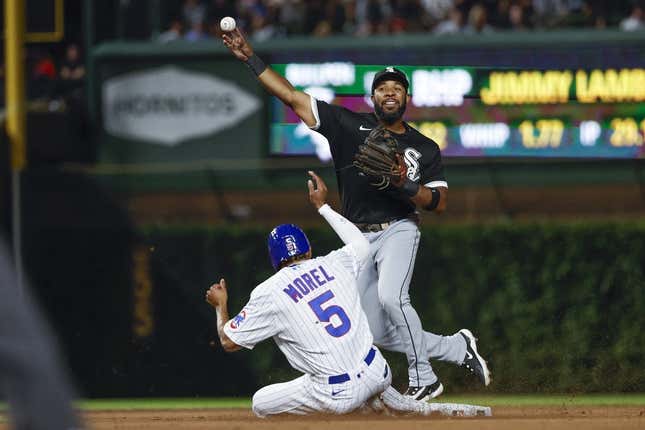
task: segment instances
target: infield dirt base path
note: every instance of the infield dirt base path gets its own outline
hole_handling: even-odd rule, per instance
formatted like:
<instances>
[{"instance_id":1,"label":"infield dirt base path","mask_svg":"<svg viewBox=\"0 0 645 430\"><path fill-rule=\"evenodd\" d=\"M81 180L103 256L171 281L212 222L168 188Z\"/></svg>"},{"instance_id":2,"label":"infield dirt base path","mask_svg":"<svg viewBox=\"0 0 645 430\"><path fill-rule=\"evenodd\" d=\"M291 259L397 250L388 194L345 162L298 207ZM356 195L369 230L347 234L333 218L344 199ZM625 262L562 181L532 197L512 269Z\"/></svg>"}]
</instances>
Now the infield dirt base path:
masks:
<instances>
[{"instance_id":1,"label":"infield dirt base path","mask_svg":"<svg viewBox=\"0 0 645 430\"><path fill-rule=\"evenodd\" d=\"M314 430L330 428L356 430L383 430L397 428L406 430L425 429L460 430L464 429L493 430L535 430L552 429L556 430L619 429L645 429L645 406L623 407L493 407L493 417L484 418L411 417L392 417L377 415L315 416L299 417L284 417L268 419L257 419L250 410L240 409L218 409L105 411L87 412L84 416L90 429L101 430L195 430L200 429L221 430ZM1 424L0 429L5 430Z\"/></svg>"}]
</instances>

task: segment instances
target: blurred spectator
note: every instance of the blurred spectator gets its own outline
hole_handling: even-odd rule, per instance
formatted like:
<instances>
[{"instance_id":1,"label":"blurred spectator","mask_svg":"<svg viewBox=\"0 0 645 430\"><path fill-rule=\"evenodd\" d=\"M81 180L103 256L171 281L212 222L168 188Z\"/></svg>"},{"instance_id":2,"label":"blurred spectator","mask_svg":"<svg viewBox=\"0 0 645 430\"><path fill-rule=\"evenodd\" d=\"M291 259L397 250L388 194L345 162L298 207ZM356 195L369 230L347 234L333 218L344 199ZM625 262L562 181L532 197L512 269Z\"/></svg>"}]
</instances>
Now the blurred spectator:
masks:
<instances>
[{"instance_id":1,"label":"blurred spectator","mask_svg":"<svg viewBox=\"0 0 645 430\"><path fill-rule=\"evenodd\" d=\"M582 10L583 21L581 26L586 27L592 27L598 29L603 29L607 27L607 19L606 21L607 14L605 0L587 0L583 3Z\"/></svg>"},{"instance_id":2,"label":"blurred spectator","mask_svg":"<svg viewBox=\"0 0 645 430\"><path fill-rule=\"evenodd\" d=\"M435 28L433 32L438 35L445 34L454 34L459 32L462 30L463 22L463 16L461 11L458 8L454 7L449 10L447 18L438 23Z\"/></svg>"},{"instance_id":3,"label":"blurred spectator","mask_svg":"<svg viewBox=\"0 0 645 430\"><path fill-rule=\"evenodd\" d=\"M31 77L28 87L28 96L33 99L50 98L53 96L55 88L57 76L57 70L53 58L49 52L38 49L33 49L33 66L31 69Z\"/></svg>"},{"instance_id":4,"label":"blurred spectator","mask_svg":"<svg viewBox=\"0 0 645 430\"><path fill-rule=\"evenodd\" d=\"M255 13L252 18L250 31L252 36L250 37L255 41L260 42L268 40L272 38L276 35L276 29L267 11L264 11Z\"/></svg>"},{"instance_id":5,"label":"blurred spectator","mask_svg":"<svg viewBox=\"0 0 645 430\"><path fill-rule=\"evenodd\" d=\"M423 8L432 20L438 22L443 20L450 15L451 10L454 9L454 4L453 0L421 0L420 3Z\"/></svg>"},{"instance_id":6,"label":"blurred spectator","mask_svg":"<svg viewBox=\"0 0 645 430\"><path fill-rule=\"evenodd\" d=\"M527 16L525 9L520 3L514 3L510 5L508 12L509 27L511 30L520 31L528 30L530 25L528 21Z\"/></svg>"},{"instance_id":7,"label":"blurred spectator","mask_svg":"<svg viewBox=\"0 0 645 430\"><path fill-rule=\"evenodd\" d=\"M302 34L304 31L304 26L306 6L305 2L300 0L284 0L278 13L278 19L287 35Z\"/></svg>"},{"instance_id":8,"label":"blurred spectator","mask_svg":"<svg viewBox=\"0 0 645 430\"><path fill-rule=\"evenodd\" d=\"M343 33L351 35L357 34L358 27L357 25L356 8L356 4L353 0L345 3L345 10L346 18L345 22L343 26Z\"/></svg>"},{"instance_id":9,"label":"blurred spectator","mask_svg":"<svg viewBox=\"0 0 645 430\"><path fill-rule=\"evenodd\" d=\"M503 29L505 30L511 28L510 19L510 12L511 0L498 0L496 7L489 15L490 16L489 23L497 29Z\"/></svg>"},{"instance_id":10,"label":"blurred spectator","mask_svg":"<svg viewBox=\"0 0 645 430\"><path fill-rule=\"evenodd\" d=\"M324 0L311 0L306 2L306 5L304 13L305 16L304 21L304 27L303 29L305 34L311 34L315 32L317 27L320 22L324 20L325 14Z\"/></svg>"},{"instance_id":11,"label":"blurred spectator","mask_svg":"<svg viewBox=\"0 0 645 430\"><path fill-rule=\"evenodd\" d=\"M209 35L206 33L204 23L202 22L196 22L192 24L192 25L189 31L184 36L185 40L192 42L205 40L209 39Z\"/></svg>"},{"instance_id":12,"label":"blurred spectator","mask_svg":"<svg viewBox=\"0 0 645 430\"><path fill-rule=\"evenodd\" d=\"M621 21L619 25L619 28L624 31L634 31L639 30L645 28L645 23L643 19L643 7L639 4L635 4L632 8L629 16L628 16Z\"/></svg>"},{"instance_id":13,"label":"blurred spectator","mask_svg":"<svg viewBox=\"0 0 645 430\"><path fill-rule=\"evenodd\" d=\"M82 100L85 74L85 67L80 54L80 50L77 44L72 43L67 46L64 58L60 65L59 80L56 86L57 90L55 95L61 96L66 100L68 104L73 103L78 103Z\"/></svg>"},{"instance_id":14,"label":"blurred spectator","mask_svg":"<svg viewBox=\"0 0 645 430\"><path fill-rule=\"evenodd\" d=\"M464 30L465 33L472 34L485 33L489 33L493 32L493 28L489 24L487 20L487 14L486 10L482 4L476 3L470 10L468 16L468 21L467 25Z\"/></svg>"},{"instance_id":15,"label":"blurred spectator","mask_svg":"<svg viewBox=\"0 0 645 430\"><path fill-rule=\"evenodd\" d=\"M159 42L177 41L188 28L187 40L201 40L207 37L219 36L219 22L223 16L234 16L238 26L251 40L262 41L293 35L308 35L319 37L343 34L361 36L404 33L409 34L453 34L460 31L479 34L501 29L512 31L526 31L536 28L602 28L620 25L620 29L637 29L643 26L643 0L620 0L611 2L604 0L180 0L174 0L179 3L177 12L183 21L173 20L169 29L158 38ZM630 16L623 19L625 4L631 1L638 1Z\"/></svg>"},{"instance_id":16,"label":"blurred spectator","mask_svg":"<svg viewBox=\"0 0 645 430\"><path fill-rule=\"evenodd\" d=\"M42 52L37 55L36 61L33 70L33 74L34 78L39 79L39 78L54 79L56 78L56 67L54 63L53 59L50 53L46 52Z\"/></svg>"},{"instance_id":17,"label":"blurred spectator","mask_svg":"<svg viewBox=\"0 0 645 430\"><path fill-rule=\"evenodd\" d=\"M333 0L325 2L316 2L309 5L313 19L306 25L314 25L311 35L322 37L334 34L340 34L345 31L347 19L347 12L345 3L341 0ZM318 22L312 22L316 20Z\"/></svg>"},{"instance_id":18,"label":"blurred spectator","mask_svg":"<svg viewBox=\"0 0 645 430\"><path fill-rule=\"evenodd\" d=\"M198 0L184 0L182 8L182 14L184 20L191 29L194 26L199 23L204 23L206 19L206 7Z\"/></svg>"},{"instance_id":19,"label":"blurred spectator","mask_svg":"<svg viewBox=\"0 0 645 430\"><path fill-rule=\"evenodd\" d=\"M424 11L419 2L415 0L392 0L391 3L392 14L389 26L389 32L394 34L401 33L417 33L423 31L423 23L422 25Z\"/></svg>"},{"instance_id":20,"label":"blurred spectator","mask_svg":"<svg viewBox=\"0 0 645 430\"><path fill-rule=\"evenodd\" d=\"M362 36L366 36L376 34L383 34L387 33L389 20L391 16L391 8L389 3L385 0L356 0L356 7L357 29L357 35Z\"/></svg>"},{"instance_id":21,"label":"blurred spectator","mask_svg":"<svg viewBox=\"0 0 645 430\"><path fill-rule=\"evenodd\" d=\"M570 12L577 7L577 5L566 0L533 0L532 4L535 11L534 19L537 26L542 27L553 27L562 23Z\"/></svg>"},{"instance_id":22,"label":"blurred spectator","mask_svg":"<svg viewBox=\"0 0 645 430\"><path fill-rule=\"evenodd\" d=\"M337 34L342 33L344 29L345 24L347 17L346 6L344 0L332 0L327 2L325 12L325 20L329 23L332 33Z\"/></svg>"},{"instance_id":23,"label":"blurred spectator","mask_svg":"<svg viewBox=\"0 0 645 430\"><path fill-rule=\"evenodd\" d=\"M166 43L174 41L181 40L183 31L183 23L179 18L174 18L171 22L169 28L157 37L157 41L161 43Z\"/></svg>"},{"instance_id":24,"label":"blurred spectator","mask_svg":"<svg viewBox=\"0 0 645 430\"><path fill-rule=\"evenodd\" d=\"M72 43L67 46L65 53L65 58L61 64L60 73L60 78L64 80L77 81L82 81L85 76L85 68L83 63L81 62L79 48L77 45Z\"/></svg>"}]
</instances>

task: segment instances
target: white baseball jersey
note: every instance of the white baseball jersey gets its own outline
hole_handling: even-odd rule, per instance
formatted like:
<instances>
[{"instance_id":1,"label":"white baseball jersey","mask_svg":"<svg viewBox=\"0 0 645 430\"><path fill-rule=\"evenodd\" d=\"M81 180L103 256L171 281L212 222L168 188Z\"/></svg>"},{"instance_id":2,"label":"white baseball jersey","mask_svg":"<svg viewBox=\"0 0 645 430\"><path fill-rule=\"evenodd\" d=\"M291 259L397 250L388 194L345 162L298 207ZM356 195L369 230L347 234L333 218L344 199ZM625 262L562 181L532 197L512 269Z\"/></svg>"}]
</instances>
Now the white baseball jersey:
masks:
<instances>
[{"instance_id":1,"label":"white baseball jersey","mask_svg":"<svg viewBox=\"0 0 645 430\"><path fill-rule=\"evenodd\" d=\"M373 340L365 314L362 309L356 283L360 265L352 246L348 245L327 255L283 268L253 290L249 301L239 314L226 323L224 331L229 338L238 345L251 349L260 341L272 337L294 369L310 375L337 375L356 369L361 363L372 345Z\"/></svg>"}]
</instances>

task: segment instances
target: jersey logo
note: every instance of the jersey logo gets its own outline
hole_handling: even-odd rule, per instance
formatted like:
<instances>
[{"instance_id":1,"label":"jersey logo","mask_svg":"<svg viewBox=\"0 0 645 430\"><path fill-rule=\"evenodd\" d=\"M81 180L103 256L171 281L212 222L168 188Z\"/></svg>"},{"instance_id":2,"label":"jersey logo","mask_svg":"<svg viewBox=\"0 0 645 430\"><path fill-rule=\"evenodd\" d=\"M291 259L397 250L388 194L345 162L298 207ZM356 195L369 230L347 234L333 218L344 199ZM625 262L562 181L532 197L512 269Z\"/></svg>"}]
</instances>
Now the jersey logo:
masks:
<instances>
[{"instance_id":1,"label":"jersey logo","mask_svg":"<svg viewBox=\"0 0 645 430\"><path fill-rule=\"evenodd\" d=\"M367 128L362 125L359 128L360 131L369 131L373 129L371 128Z\"/></svg>"},{"instance_id":2,"label":"jersey logo","mask_svg":"<svg viewBox=\"0 0 645 430\"><path fill-rule=\"evenodd\" d=\"M245 310L241 310L240 313L233 318L230 323L230 327L233 329L237 329L240 325L245 319L246 318L246 314Z\"/></svg>"},{"instance_id":3,"label":"jersey logo","mask_svg":"<svg viewBox=\"0 0 645 430\"><path fill-rule=\"evenodd\" d=\"M416 150L412 148L406 148L404 152L404 160L407 166L407 177L411 180L415 182L419 180L420 176L420 166L418 160L421 158L422 154Z\"/></svg>"},{"instance_id":4,"label":"jersey logo","mask_svg":"<svg viewBox=\"0 0 645 430\"><path fill-rule=\"evenodd\" d=\"M345 389L341 389L337 391L334 391L332 388L332 396L334 396L343 392L347 390Z\"/></svg>"}]
</instances>

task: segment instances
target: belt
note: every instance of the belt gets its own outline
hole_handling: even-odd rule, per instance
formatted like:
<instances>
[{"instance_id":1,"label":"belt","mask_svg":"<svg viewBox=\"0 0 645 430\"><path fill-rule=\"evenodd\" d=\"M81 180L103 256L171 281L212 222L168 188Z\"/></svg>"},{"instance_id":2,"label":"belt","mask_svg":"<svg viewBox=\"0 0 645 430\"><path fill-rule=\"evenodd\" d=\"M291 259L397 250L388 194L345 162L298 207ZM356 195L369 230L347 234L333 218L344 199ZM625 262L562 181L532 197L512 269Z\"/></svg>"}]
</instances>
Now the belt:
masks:
<instances>
[{"instance_id":1,"label":"belt","mask_svg":"<svg viewBox=\"0 0 645 430\"><path fill-rule=\"evenodd\" d=\"M337 384L345 382L351 379L347 373L337 375L329 376L328 381L329 384ZM369 366L372 362L375 356L376 351L374 348L370 348L370 350L365 357L364 362Z\"/></svg>"},{"instance_id":2,"label":"belt","mask_svg":"<svg viewBox=\"0 0 645 430\"><path fill-rule=\"evenodd\" d=\"M379 232L386 229L395 222L399 220L398 219L387 222L381 223L359 223L355 224L358 229L363 233L374 232Z\"/></svg>"},{"instance_id":3,"label":"belt","mask_svg":"<svg viewBox=\"0 0 645 430\"><path fill-rule=\"evenodd\" d=\"M379 232L384 230L396 222L404 219L408 219L418 224L419 222L419 216L417 213L413 213L406 216L381 223L355 223L356 227L363 233L375 232Z\"/></svg>"}]
</instances>

